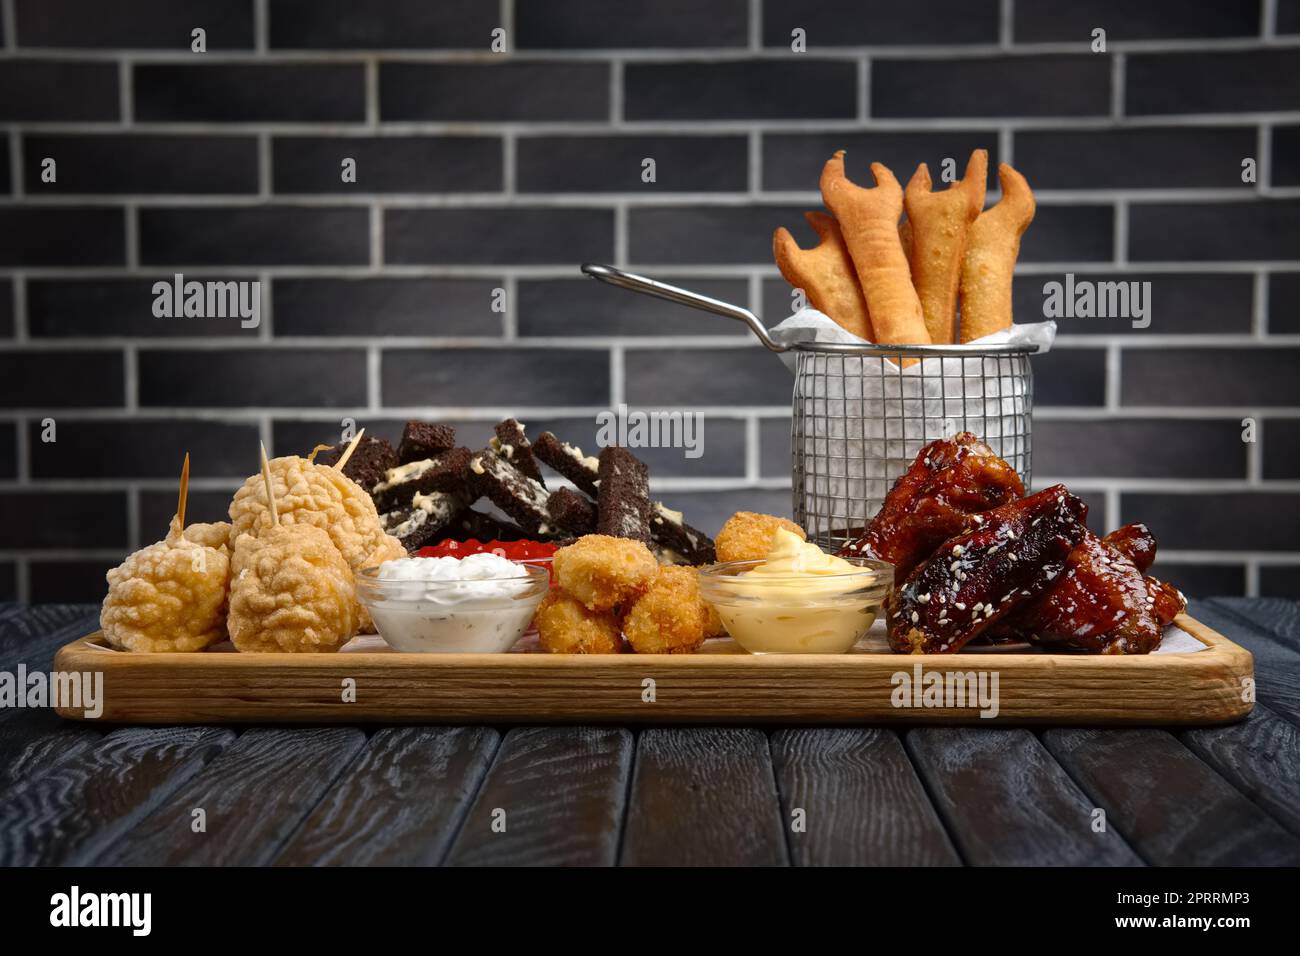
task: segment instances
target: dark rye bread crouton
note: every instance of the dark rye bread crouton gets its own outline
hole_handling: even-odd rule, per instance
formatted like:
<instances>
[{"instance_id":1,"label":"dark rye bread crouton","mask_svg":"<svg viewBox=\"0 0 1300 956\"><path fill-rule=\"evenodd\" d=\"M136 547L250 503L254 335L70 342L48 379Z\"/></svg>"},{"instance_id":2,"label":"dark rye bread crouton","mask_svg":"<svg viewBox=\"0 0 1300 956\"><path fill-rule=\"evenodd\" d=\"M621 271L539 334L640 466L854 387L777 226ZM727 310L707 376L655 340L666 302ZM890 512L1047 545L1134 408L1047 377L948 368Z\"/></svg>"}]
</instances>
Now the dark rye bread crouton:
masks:
<instances>
[{"instance_id":1,"label":"dark rye bread crouton","mask_svg":"<svg viewBox=\"0 0 1300 956\"><path fill-rule=\"evenodd\" d=\"M512 418L506 418L493 427L495 435L490 444L494 450L517 468L520 472L546 486L530 443L520 423Z\"/></svg>"},{"instance_id":2,"label":"dark rye bread crouton","mask_svg":"<svg viewBox=\"0 0 1300 956\"><path fill-rule=\"evenodd\" d=\"M363 436L342 470L343 474L369 493L384 477L388 470L398 465L398 455L386 439ZM322 450L313 459L315 464L333 466L342 456L351 442L344 442L330 448Z\"/></svg>"},{"instance_id":3,"label":"dark rye bread crouton","mask_svg":"<svg viewBox=\"0 0 1300 956\"><path fill-rule=\"evenodd\" d=\"M530 534L545 536L552 534L553 528L547 505L549 494L541 484L523 474L510 463L490 448L473 454L469 463L471 490L474 496L485 496Z\"/></svg>"},{"instance_id":4,"label":"dark rye bread crouton","mask_svg":"<svg viewBox=\"0 0 1300 956\"><path fill-rule=\"evenodd\" d=\"M599 460L597 533L606 535L637 540L647 543L651 541L650 532L651 506L649 495L647 466L623 447L611 446L602 450Z\"/></svg>"},{"instance_id":5,"label":"dark rye bread crouton","mask_svg":"<svg viewBox=\"0 0 1300 956\"><path fill-rule=\"evenodd\" d=\"M453 448L434 457L403 464L389 470L382 481L371 490L379 513L396 510L410 505L415 495L437 492L459 495L467 500L471 497L467 492L469 472L468 468L472 453L466 448Z\"/></svg>"},{"instance_id":6,"label":"dark rye bread crouton","mask_svg":"<svg viewBox=\"0 0 1300 956\"><path fill-rule=\"evenodd\" d=\"M449 425L412 420L407 422L404 428L397 452L400 464L405 464L434 457L455 448L455 428Z\"/></svg>"},{"instance_id":7,"label":"dark rye bread crouton","mask_svg":"<svg viewBox=\"0 0 1300 956\"><path fill-rule=\"evenodd\" d=\"M580 448L565 443L551 432L547 431L540 434L532 447L533 455L590 496L597 496L598 460L594 457L584 455Z\"/></svg>"},{"instance_id":8,"label":"dark rye bread crouton","mask_svg":"<svg viewBox=\"0 0 1300 956\"><path fill-rule=\"evenodd\" d=\"M553 523L558 529L577 536L594 533L597 521L597 505L581 493L568 488L560 488L551 493L547 502L547 507Z\"/></svg>"},{"instance_id":9,"label":"dark rye bread crouton","mask_svg":"<svg viewBox=\"0 0 1300 956\"><path fill-rule=\"evenodd\" d=\"M428 494L416 493L407 507L381 514L381 523L386 531L399 539L408 552L436 543L455 519L465 508L465 500L458 495L439 492L432 492Z\"/></svg>"},{"instance_id":10,"label":"dark rye bread crouton","mask_svg":"<svg viewBox=\"0 0 1300 956\"><path fill-rule=\"evenodd\" d=\"M655 543L678 556L687 563L692 565L711 564L717 560L714 541L702 532L685 523L682 514L667 507L660 502L651 502L651 537Z\"/></svg>"}]
</instances>

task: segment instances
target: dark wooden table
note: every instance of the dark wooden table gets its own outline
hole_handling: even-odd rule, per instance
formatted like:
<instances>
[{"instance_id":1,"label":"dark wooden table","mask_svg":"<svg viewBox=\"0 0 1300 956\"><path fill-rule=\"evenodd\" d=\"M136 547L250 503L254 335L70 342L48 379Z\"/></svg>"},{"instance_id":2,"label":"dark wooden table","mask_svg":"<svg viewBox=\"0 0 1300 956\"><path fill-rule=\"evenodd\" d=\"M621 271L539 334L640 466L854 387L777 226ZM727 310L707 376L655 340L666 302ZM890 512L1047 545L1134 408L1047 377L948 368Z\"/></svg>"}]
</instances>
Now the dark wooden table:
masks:
<instances>
[{"instance_id":1,"label":"dark wooden table","mask_svg":"<svg viewBox=\"0 0 1300 956\"><path fill-rule=\"evenodd\" d=\"M1200 729L847 728L399 727L113 727L60 721L50 710L0 709L0 864L862 864L1263 865L1300 863L1300 603L1273 599L1213 599L1194 603L1191 613L1254 652L1259 700L1251 718L1232 726ZM50 667L53 650L96 626L95 607L0 605L0 671Z\"/></svg>"}]
</instances>

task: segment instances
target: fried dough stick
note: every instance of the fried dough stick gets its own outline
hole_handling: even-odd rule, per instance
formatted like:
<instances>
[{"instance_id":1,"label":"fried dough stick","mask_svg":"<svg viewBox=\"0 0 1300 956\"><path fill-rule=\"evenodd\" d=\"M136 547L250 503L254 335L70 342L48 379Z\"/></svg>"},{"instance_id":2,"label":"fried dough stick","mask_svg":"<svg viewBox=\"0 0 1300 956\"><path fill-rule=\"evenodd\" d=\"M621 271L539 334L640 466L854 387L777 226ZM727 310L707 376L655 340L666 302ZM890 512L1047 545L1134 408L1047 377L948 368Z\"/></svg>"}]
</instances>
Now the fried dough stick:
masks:
<instances>
[{"instance_id":1,"label":"fried dough stick","mask_svg":"<svg viewBox=\"0 0 1300 956\"><path fill-rule=\"evenodd\" d=\"M844 168L844 151L840 150L825 164L820 182L824 202L838 221L858 276L870 316L874 334L878 343L894 345L930 343L919 298L912 284L909 265L898 232L903 203L902 189L891 171L882 164L872 163L871 169L877 184L874 188L861 187L848 180Z\"/></svg>"},{"instance_id":2,"label":"fried dough stick","mask_svg":"<svg viewBox=\"0 0 1300 956\"><path fill-rule=\"evenodd\" d=\"M962 267L960 288L961 304L960 342L967 343L997 331L1010 328L1012 321L1012 279L1022 236L1034 217L1036 205L1032 191L1024 177L1008 164L1002 163L998 170L1003 195L996 204L980 214L971 227L968 245Z\"/></svg>"},{"instance_id":3,"label":"fried dough stick","mask_svg":"<svg viewBox=\"0 0 1300 956\"><path fill-rule=\"evenodd\" d=\"M784 227L778 228L773 234L773 252L776 263L783 276L793 286L804 290L813 307L827 315L848 332L871 342L873 336L867 305L858 282L854 265L838 225L833 217L823 212L805 212L805 218L819 237L818 245L809 250L801 249L790 232Z\"/></svg>"},{"instance_id":4,"label":"fried dough stick","mask_svg":"<svg viewBox=\"0 0 1300 956\"><path fill-rule=\"evenodd\" d=\"M920 300L931 341L937 344L953 343L959 283L971 225L983 210L987 178L987 150L977 149L972 152L962 179L942 192L932 192L932 183L927 164L921 163L906 187L905 204L911 239L909 257L913 282Z\"/></svg>"}]
</instances>

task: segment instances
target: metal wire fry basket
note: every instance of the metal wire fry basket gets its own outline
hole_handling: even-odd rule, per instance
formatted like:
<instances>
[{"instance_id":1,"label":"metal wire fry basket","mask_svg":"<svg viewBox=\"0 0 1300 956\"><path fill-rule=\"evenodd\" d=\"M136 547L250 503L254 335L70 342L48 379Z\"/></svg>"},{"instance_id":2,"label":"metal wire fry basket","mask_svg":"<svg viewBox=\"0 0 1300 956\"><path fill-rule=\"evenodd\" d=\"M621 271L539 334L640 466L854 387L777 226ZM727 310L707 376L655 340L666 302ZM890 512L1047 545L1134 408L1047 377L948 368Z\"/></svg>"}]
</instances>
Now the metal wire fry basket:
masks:
<instances>
[{"instance_id":1,"label":"metal wire fry basket","mask_svg":"<svg viewBox=\"0 0 1300 956\"><path fill-rule=\"evenodd\" d=\"M891 487L927 442L963 431L973 432L1016 469L1027 486L1031 483L1033 377L1028 357L1039 349L1036 345L967 346L963 345L894 346L820 343L781 344L772 339L762 321L749 310L658 281L601 265L583 265L583 272L610 284L744 322L768 350L794 355L791 440L793 517L817 544L833 550L852 540L879 509Z\"/></svg>"}]
</instances>

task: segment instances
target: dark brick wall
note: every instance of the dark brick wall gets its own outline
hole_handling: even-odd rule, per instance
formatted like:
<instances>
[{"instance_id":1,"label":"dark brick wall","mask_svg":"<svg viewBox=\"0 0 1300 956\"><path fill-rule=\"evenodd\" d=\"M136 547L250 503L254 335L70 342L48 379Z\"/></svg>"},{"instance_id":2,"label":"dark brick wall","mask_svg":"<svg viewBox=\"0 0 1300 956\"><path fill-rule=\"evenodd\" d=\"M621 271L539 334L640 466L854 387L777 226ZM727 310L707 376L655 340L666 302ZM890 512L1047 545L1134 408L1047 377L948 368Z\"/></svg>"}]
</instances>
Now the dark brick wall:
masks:
<instances>
[{"instance_id":1,"label":"dark brick wall","mask_svg":"<svg viewBox=\"0 0 1300 956\"><path fill-rule=\"evenodd\" d=\"M781 223L808 237L799 213L818 204L816 174L833 148L847 147L857 177L877 158L906 178L917 161L963 160L975 145L1019 166L1037 189L1040 213L1026 238L1014 296L1020 318L1041 316L1044 283L1063 276L1152 282L1153 321L1061 319L1058 349L1037 361L1036 479L1068 479L1092 505L1095 527L1144 518L1163 541L1161 569L1191 592L1297 594L1300 548L1300 4L1294 0L941 0L914 4L868 0L396 0L376 5L320 0L0 0L0 560L0 598L98 599L104 568L160 534L174 505L174 477L184 450L193 453L192 516L219 518L234 487L254 468L258 437L280 454L336 438L345 417L391 438L409 414L449 419L480 443L503 412L591 445L596 413L615 404L701 408L706 414L704 457L649 451L658 490L710 529L737 507L788 510L788 374L735 325L599 286L575 275L584 258L639 267L780 320L791 300L770 259L770 231ZM262 325L243 329L236 318L154 318L151 285L177 271L191 278L262 282ZM343 157L357 160L357 183L339 180ZM208 53L190 52L193 28L206 29ZM641 182L642 158L656 158L657 182ZM508 53L489 51L495 28L506 30ZM807 53L790 52L793 29L806 30ZM1089 51L1093 29L1106 30L1107 52ZM1258 442L1242 442L1244 418L1258 422ZM44 158L57 159L57 183L41 179ZM1242 183L1241 162L1257 161L1258 181ZM45 419L54 419L58 441L42 442ZM505 290L506 312L491 309L495 290Z\"/></svg>"}]
</instances>

